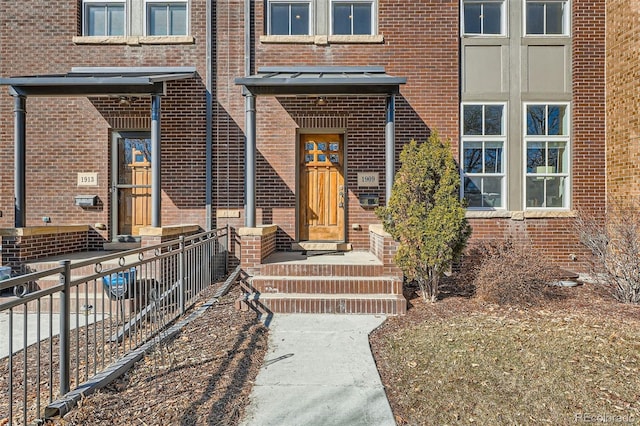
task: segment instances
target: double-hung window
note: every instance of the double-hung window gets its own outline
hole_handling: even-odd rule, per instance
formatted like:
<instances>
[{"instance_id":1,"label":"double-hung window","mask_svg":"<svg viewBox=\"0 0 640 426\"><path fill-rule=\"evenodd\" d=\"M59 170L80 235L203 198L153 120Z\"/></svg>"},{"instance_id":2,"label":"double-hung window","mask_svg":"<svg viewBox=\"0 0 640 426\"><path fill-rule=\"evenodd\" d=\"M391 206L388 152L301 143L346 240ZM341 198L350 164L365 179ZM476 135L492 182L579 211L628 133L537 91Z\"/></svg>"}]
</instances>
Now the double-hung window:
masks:
<instances>
[{"instance_id":1,"label":"double-hung window","mask_svg":"<svg viewBox=\"0 0 640 426\"><path fill-rule=\"evenodd\" d=\"M505 4L504 0L464 0L463 5L463 34L468 35L505 35Z\"/></svg>"},{"instance_id":2,"label":"double-hung window","mask_svg":"<svg viewBox=\"0 0 640 426\"><path fill-rule=\"evenodd\" d=\"M311 2L291 2L271 0L268 5L268 33L271 35L311 35Z\"/></svg>"},{"instance_id":3,"label":"double-hung window","mask_svg":"<svg viewBox=\"0 0 640 426\"><path fill-rule=\"evenodd\" d=\"M145 9L146 7L146 35L153 36L179 36L188 34L188 4L186 0L178 1L166 1L146 0Z\"/></svg>"},{"instance_id":4,"label":"double-hung window","mask_svg":"<svg viewBox=\"0 0 640 426\"><path fill-rule=\"evenodd\" d=\"M466 200L469 208L501 209L505 207L504 187L505 173L505 163L504 150L506 142L505 119L505 104L462 104L462 195Z\"/></svg>"},{"instance_id":5,"label":"double-hung window","mask_svg":"<svg viewBox=\"0 0 640 426\"><path fill-rule=\"evenodd\" d=\"M359 0L355 1L331 1L331 34L336 35L371 35L375 34L375 24L374 20L375 14L374 8L376 2L369 0Z\"/></svg>"},{"instance_id":6,"label":"double-hung window","mask_svg":"<svg viewBox=\"0 0 640 426\"><path fill-rule=\"evenodd\" d=\"M569 35L569 20L570 10L568 0L525 0L525 22L527 35L558 35L560 36Z\"/></svg>"},{"instance_id":7,"label":"double-hung window","mask_svg":"<svg viewBox=\"0 0 640 426\"><path fill-rule=\"evenodd\" d=\"M569 123L569 104L525 104L526 180L526 208L568 208L569 172L569 144L570 140Z\"/></svg>"},{"instance_id":8,"label":"double-hung window","mask_svg":"<svg viewBox=\"0 0 640 426\"><path fill-rule=\"evenodd\" d=\"M125 36L125 1L120 1L100 0L102 1L83 0L83 13L84 17L83 22L83 35L88 36Z\"/></svg>"}]
</instances>

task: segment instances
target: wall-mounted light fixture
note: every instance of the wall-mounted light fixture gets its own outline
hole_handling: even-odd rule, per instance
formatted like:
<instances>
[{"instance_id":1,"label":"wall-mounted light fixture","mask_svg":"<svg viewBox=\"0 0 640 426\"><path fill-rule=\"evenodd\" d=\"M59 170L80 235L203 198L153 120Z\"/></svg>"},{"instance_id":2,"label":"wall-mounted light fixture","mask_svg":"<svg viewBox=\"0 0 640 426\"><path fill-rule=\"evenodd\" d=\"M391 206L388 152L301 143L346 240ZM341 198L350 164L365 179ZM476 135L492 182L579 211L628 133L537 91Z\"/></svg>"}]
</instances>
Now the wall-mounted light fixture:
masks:
<instances>
[{"instance_id":1,"label":"wall-mounted light fixture","mask_svg":"<svg viewBox=\"0 0 640 426\"><path fill-rule=\"evenodd\" d=\"M328 103L327 99L324 97L318 97L315 102L316 106L326 106Z\"/></svg>"},{"instance_id":2,"label":"wall-mounted light fixture","mask_svg":"<svg viewBox=\"0 0 640 426\"><path fill-rule=\"evenodd\" d=\"M127 96L119 96L119 102L118 102L120 106L129 106L138 98Z\"/></svg>"}]
</instances>

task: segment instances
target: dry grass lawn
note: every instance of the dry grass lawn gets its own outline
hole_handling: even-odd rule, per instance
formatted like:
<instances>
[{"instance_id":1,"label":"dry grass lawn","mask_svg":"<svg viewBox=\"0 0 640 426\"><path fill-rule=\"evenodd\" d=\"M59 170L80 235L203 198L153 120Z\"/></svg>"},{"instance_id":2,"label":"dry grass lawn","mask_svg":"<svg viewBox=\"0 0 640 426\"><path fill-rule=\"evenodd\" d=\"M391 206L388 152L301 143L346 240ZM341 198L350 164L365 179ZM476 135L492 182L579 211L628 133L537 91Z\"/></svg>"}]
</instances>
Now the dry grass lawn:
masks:
<instances>
[{"instance_id":1,"label":"dry grass lawn","mask_svg":"<svg viewBox=\"0 0 640 426\"><path fill-rule=\"evenodd\" d=\"M405 317L391 318L371 336L372 348L398 424L420 425L473 424L500 425L535 424L566 425L584 422L640 424L640 307L623 305L597 292L593 286L583 286L561 289L558 298L536 308L522 309L486 305L469 298L447 297L435 304L426 303L412 295L412 307Z\"/></svg>"}]
</instances>

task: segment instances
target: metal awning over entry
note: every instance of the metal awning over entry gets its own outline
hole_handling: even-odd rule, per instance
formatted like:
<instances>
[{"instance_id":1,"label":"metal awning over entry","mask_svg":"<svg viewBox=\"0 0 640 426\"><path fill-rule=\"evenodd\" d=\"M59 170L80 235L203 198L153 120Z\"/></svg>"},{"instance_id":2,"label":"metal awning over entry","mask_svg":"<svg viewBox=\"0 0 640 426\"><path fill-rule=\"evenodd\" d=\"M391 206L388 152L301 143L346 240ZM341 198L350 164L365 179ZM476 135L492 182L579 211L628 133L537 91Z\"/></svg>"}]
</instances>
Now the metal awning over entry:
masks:
<instances>
[{"instance_id":1,"label":"metal awning over entry","mask_svg":"<svg viewBox=\"0 0 640 426\"><path fill-rule=\"evenodd\" d=\"M0 86L5 85L9 86L10 94L14 96L77 96L86 97L111 95L116 96L150 96L155 94L162 95L164 90L164 82L195 77L196 71L194 67L74 67L68 74L57 74L0 78Z\"/></svg>"},{"instance_id":2,"label":"metal awning over entry","mask_svg":"<svg viewBox=\"0 0 640 426\"><path fill-rule=\"evenodd\" d=\"M325 66L327 67L268 67L260 68L257 74L235 79L236 85L242 85L245 98L245 134L246 138L245 155L245 197L246 201L245 226L256 227L256 111L256 96L262 95L273 96L319 96L332 95L336 96L369 95L386 95L385 155L386 199L390 199L395 172L395 97L399 92L400 85L406 83L406 78L389 76L380 66L356 67Z\"/></svg>"},{"instance_id":3,"label":"metal awning over entry","mask_svg":"<svg viewBox=\"0 0 640 426\"><path fill-rule=\"evenodd\" d=\"M235 79L235 83L244 86L246 90L255 95L271 95L275 96L298 95L350 95L395 94L399 93L399 86L406 83L406 78L389 76L382 67L262 67L256 75Z\"/></svg>"},{"instance_id":4,"label":"metal awning over entry","mask_svg":"<svg viewBox=\"0 0 640 426\"><path fill-rule=\"evenodd\" d=\"M14 181L15 203L15 228L25 227L26 219L26 99L33 96L40 97L151 97L151 141L153 156L151 163L152 182L151 187L151 225L155 227L161 226L161 165L160 98L165 92L165 82L196 77L196 71L194 67L76 67L66 74L61 74L0 78L0 86L9 86L9 92L14 98Z\"/></svg>"}]
</instances>

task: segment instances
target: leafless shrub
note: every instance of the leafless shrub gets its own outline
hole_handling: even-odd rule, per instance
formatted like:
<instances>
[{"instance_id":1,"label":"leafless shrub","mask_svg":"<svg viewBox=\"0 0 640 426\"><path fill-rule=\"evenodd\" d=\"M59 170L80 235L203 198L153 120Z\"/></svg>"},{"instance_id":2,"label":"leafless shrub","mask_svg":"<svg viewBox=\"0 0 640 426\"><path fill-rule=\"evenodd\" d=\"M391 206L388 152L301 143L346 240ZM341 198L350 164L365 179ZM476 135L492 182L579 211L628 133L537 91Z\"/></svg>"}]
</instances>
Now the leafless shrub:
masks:
<instances>
[{"instance_id":1,"label":"leafless shrub","mask_svg":"<svg viewBox=\"0 0 640 426\"><path fill-rule=\"evenodd\" d=\"M474 282L476 289L476 295L480 300L500 304L532 306L538 304L553 294L549 284L558 279L558 273L556 268L550 265L543 255L532 247L530 243L511 239L500 241L494 241L486 243L478 249L480 260Z\"/></svg>"},{"instance_id":2,"label":"leafless shrub","mask_svg":"<svg viewBox=\"0 0 640 426\"><path fill-rule=\"evenodd\" d=\"M621 302L640 304L640 203L637 199L628 201L619 199L614 199L609 202L607 211L603 218L586 212L579 212L575 222L581 241L592 253L592 276L597 283L602 285L609 289L614 297Z\"/></svg>"},{"instance_id":3,"label":"leafless shrub","mask_svg":"<svg viewBox=\"0 0 640 426\"><path fill-rule=\"evenodd\" d=\"M459 263L459 269L455 275L456 279L460 286L473 286L479 271L486 258L490 256L495 255L499 252L501 246L507 243L503 240L492 239L490 240L483 240L469 245Z\"/></svg>"}]
</instances>

